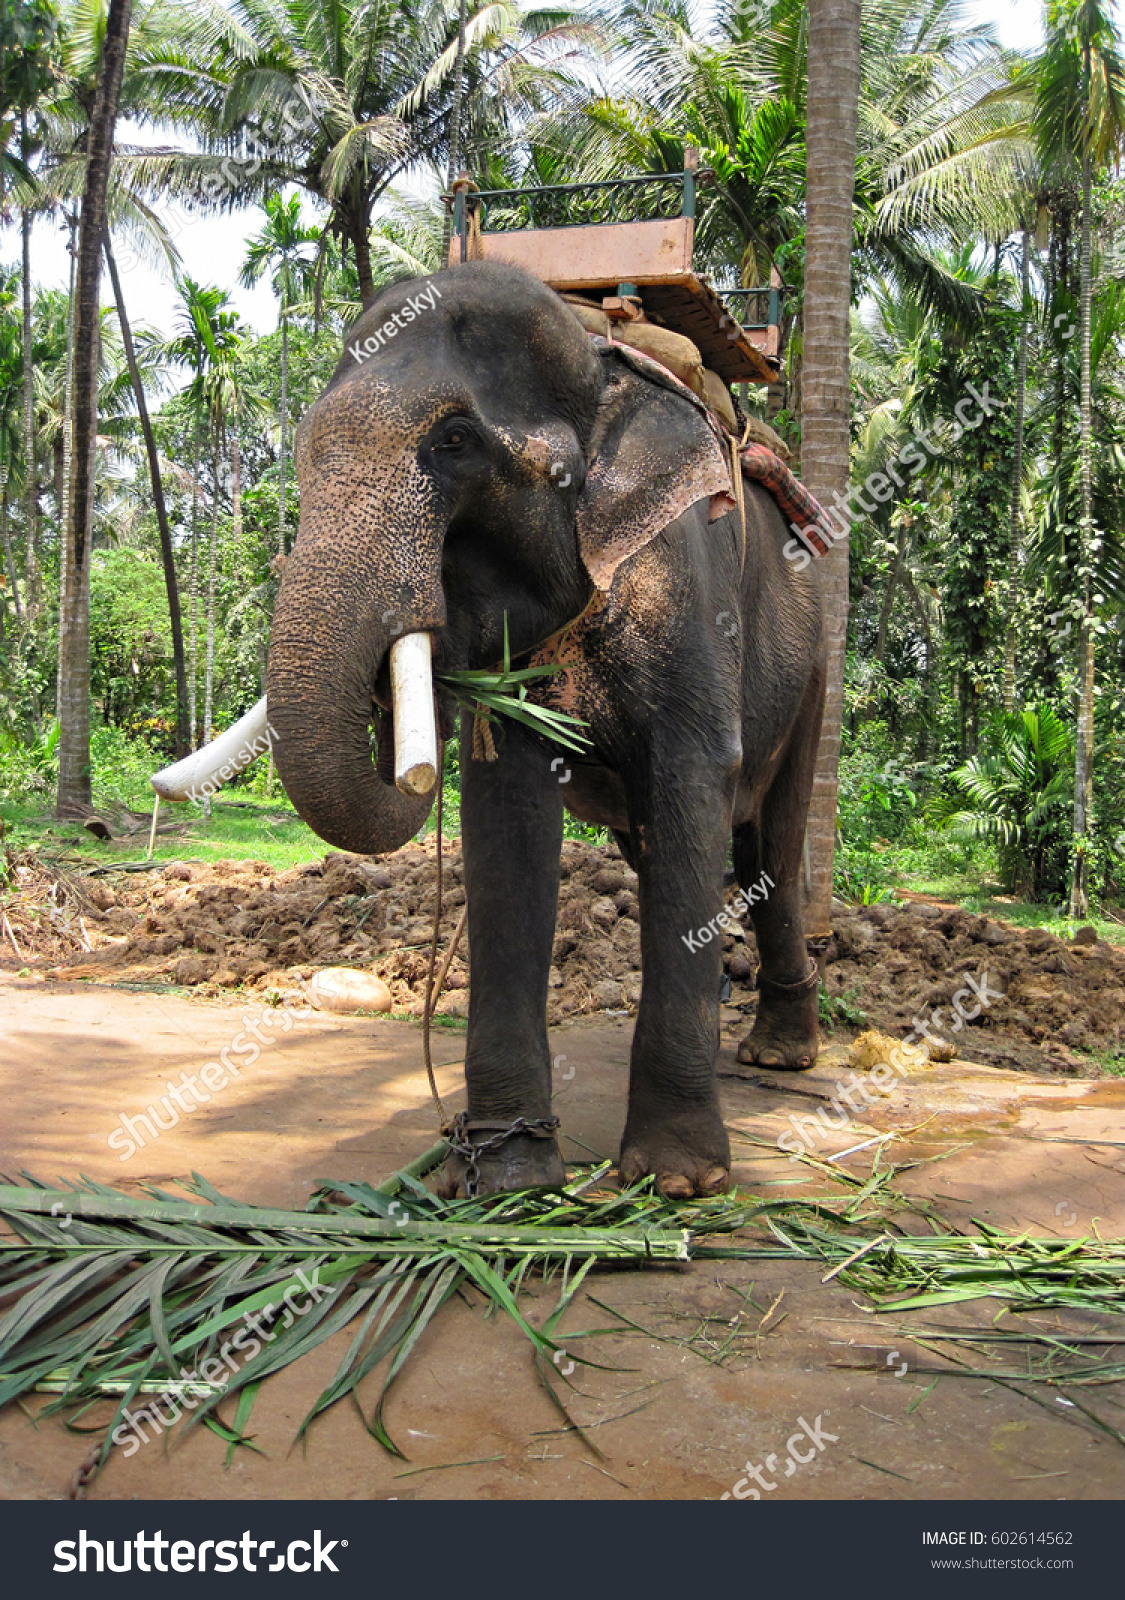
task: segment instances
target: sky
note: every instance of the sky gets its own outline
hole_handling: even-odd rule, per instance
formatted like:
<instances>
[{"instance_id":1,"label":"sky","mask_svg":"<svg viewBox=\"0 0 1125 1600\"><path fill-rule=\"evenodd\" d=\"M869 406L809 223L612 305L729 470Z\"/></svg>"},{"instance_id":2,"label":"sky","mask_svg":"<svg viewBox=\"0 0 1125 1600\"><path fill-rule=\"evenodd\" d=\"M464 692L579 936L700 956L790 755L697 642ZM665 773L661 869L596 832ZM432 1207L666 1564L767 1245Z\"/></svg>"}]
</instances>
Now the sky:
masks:
<instances>
[{"instance_id":1,"label":"sky","mask_svg":"<svg viewBox=\"0 0 1125 1600\"><path fill-rule=\"evenodd\" d=\"M267 278L248 291L236 283L248 239L258 231L265 217L257 206L219 216L193 217L184 210L159 211L173 232L184 272L203 284L218 283L229 290L233 306L258 333L268 332L276 326L276 304ZM116 248L130 320L139 325L146 323L167 334L173 329L177 296L169 270L130 259L121 243ZM1041 39L1042 0L970 0L965 9L972 20L993 22L1002 43L1013 48L1031 48ZM69 270L65 229L53 218L37 221L32 236L34 282L46 287L68 288ZM0 229L0 261L9 265L18 261L20 247L18 227ZM156 136L123 127L118 137L151 143L159 142ZM103 280L103 299L109 299L109 284Z\"/></svg>"}]
</instances>

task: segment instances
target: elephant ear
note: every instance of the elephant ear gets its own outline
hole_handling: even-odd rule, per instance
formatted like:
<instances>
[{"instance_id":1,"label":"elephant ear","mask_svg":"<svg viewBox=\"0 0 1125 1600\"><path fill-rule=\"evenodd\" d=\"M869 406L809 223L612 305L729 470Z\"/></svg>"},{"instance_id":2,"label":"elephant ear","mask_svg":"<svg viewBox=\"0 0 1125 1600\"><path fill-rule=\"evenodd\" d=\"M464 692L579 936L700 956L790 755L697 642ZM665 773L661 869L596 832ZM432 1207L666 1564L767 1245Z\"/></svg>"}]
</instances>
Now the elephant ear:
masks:
<instances>
[{"instance_id":1,"label":"elephant ear","mask_svg":"<svg viewBox=\"0 0 1125 1600\"><path fill-rule=\"evenodd\" d=\"M703 407L683 385L657 365L651 376L631 351L622 359L620 346L604 347L606 381L590 442L586 480L578 503L577 528L581 557L598 590L608 592L618 567L700 499L712 499L712 517L732 507L730 472L722 447Z\"/></svg>"}]
</instances>

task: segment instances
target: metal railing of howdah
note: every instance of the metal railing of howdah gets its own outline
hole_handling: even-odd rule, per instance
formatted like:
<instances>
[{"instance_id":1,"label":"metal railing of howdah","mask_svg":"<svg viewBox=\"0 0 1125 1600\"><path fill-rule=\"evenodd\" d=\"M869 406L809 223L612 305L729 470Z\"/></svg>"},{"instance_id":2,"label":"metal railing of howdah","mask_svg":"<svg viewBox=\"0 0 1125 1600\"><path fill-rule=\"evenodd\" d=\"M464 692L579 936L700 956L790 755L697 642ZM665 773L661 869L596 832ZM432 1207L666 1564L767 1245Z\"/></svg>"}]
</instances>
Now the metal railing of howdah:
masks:
<instances>
[{"instance_id":1,"label":"metal railing of howdah","mask_svg":"<svg viewBox=\"0 0 1125 1600\"><path fill-rule=\"evenodd\" d=\"M698 169L696 149L688 148L682 172L651 173L597 181L490 190L479 190L463 170L444 201L452 208L452 233L460 242L461 261L467 260L470 223L491 234L566 228L604 224L670 220L679 217L696 219L698 190L715 179L712 169ZM779 284L751 288L715 286L715 293L727 302L743 328L759 330L778 325L781 303Z\"/></svg>"},{"instance_id":2,"label":"metal railing of howdah","mask_svg":"<svg viewBox=\"0 0 1125 1600\"><path fill-rule=\"evenodd\" d=\"M714 291L730 308L743 327L756 329L778 324L780 309L780 294L777 287L766 286L746 288L715 285Z\"/></svg>"},{"instance_id":3,"label":"metal railing of howdah","mask_svg":"<svg viewBox=\"0 0 1125 1600\"><path fill-rule=\"evenodd\" d=\"M467 226L466 211L479 210L482 227L491 233L639 221L662 220L678 216L695 217L697 185L711 174L687 168L683 172L634 176L587 183L549 185L499 190L468 189L458 184L453 200L453 230L462 236Z\"/></svg>"}]
</instances>

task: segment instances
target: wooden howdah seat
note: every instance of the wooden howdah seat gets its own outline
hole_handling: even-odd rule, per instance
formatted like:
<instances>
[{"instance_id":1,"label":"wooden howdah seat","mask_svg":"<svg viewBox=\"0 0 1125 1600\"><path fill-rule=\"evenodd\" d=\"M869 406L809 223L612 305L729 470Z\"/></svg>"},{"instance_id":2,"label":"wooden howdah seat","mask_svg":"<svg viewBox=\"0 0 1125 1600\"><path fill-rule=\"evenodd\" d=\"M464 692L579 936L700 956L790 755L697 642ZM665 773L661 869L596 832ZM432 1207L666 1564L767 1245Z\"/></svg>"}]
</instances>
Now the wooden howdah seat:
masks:
<instances>
[{"instance_id":1,"label":"wooden howdah seat","mask_svg":"<svg viewBox=\"0 0 1125 1600\"><path fill-rule=\"evenodd\" d=\"M475 259L502 261L524 268L570 300L604 312L613 324L644 320L693 341L705 365L726 384L775 382L780 369L780 307L783 284L775 268L768 288L717 291L693 267L697 188L711 175L698 170L696 150L688 148L683 172L589 183L484 192L462 171L446 199L454 211L449 264ZM637 215L652 210L667 212L676 206L676 215Z\"/></svg>"}]
</instances>

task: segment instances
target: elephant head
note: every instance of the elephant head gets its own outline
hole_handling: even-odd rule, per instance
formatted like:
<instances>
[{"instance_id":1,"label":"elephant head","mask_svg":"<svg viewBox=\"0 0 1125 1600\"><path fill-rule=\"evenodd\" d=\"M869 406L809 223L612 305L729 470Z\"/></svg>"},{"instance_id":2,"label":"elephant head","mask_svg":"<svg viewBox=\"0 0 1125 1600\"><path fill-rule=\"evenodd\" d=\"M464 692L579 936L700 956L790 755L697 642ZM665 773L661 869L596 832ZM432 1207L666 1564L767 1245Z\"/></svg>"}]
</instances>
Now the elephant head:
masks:
<instances>
[{"instance_id":1,"label":"elephant head","mask_svg":"<svg viewBox=\"0 0 1125 1600\"><path fill-rule=\"evenodd\" d=\"M382 747L377 771L368 730L376 717L382 742L406 713L390 680L394 642L428 633L434 660L449 667L486 667L500 659L506 625L513 655L529 650L582 611L594 586L608 590L617 567L697 499L721 494L730 484L722 452L704 415L683 396L649 381L593 344L556 294L523 272L494 263L472 263L388 289L355 325L332 381L297 429L295 454L301 501L300 531L282 581L272 629L267 695L280 775L301 816L329 843L364 854L399 848L425 820L433 795L393 787Z\"/></svg>"}]
</instances>

